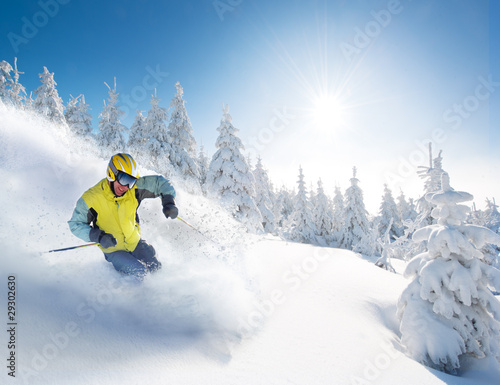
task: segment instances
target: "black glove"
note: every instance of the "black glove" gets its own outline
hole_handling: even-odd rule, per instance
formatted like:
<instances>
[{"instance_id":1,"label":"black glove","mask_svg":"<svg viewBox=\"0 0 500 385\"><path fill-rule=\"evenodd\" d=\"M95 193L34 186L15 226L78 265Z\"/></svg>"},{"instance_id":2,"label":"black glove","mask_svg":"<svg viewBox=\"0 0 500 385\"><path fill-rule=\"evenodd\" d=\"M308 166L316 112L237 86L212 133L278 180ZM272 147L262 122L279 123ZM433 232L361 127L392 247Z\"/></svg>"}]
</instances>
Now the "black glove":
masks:
<instances>
[{"instance_id":1,"label":"black glove","mask_svg":"<svg viewBox=\"0 0 500 385\"><path fill-rule=\"evenodd\" d=\"M102 247L106 249L111 247L116 246L117 242L115 238L110 234L106 233L102 233L104 234L99 238L98 242Z\"/></svg>"},{"instance_id":2,"label":"black glove","mask_svg":"<svg viewBox=\"0 0 500 385\"><path fill-rule=\"evenodd\" d=\"M162 198L163 212L166 217L167 218L176 219L178 215L178 209L175 205L174 197L171 195L164 195L166 196L162 196Z\"/></svg>"},{"instance_id":3,"label":"black glove","mask_svg":"<svg viewBox=\"0 0 500 385\"><path fill-rule=\"evenodd\" d=\"M110 234L106 233L103 231L97 228L92 228L89 233L89 237L92 242L96 242L100 244L103 248L109 248L115 246L116 246L117 242L115 238Z\"/></svg>"},{"instance_id":4,"label":"black glove","mask_svg":"<svg viewBox=\"0 0 500 385\"><path fill-rule=\"evenodd\" d=\"M163 212L164 214L167 218L176 219L178 215L178 208L173 204L168 204L163 207Z\"/></svg>"}]
</instances>

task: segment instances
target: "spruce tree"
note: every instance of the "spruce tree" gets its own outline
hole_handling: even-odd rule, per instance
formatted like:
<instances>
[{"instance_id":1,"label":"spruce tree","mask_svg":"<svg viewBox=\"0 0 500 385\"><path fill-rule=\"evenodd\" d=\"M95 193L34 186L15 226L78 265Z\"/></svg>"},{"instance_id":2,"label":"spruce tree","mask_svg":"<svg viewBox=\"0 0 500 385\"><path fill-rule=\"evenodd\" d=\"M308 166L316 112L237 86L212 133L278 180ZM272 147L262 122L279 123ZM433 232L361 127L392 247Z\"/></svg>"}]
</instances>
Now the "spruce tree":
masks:
<instances>
[{"instance_id":1,"label":"spruce tree","mask_svg":"<svg viewBox=\"0 0 500 385\"><path fill-rule=\"evenodd\" d=\"M12 77L10 73L12 71L12 67L9 63L4 60L0 61L0 103L3 103L4 105L8 105L12 104L11 97L11 88L10 88L13 83Z\"/></svg>"},{"instance_id":2,"label":"spruce tree","mask_svg":"<svg viewBox=\"0 0 500 385\"><path fill-rule=\"evenodd\" d=\"M321 179L318 182L317 192L315 196L313 211L313 215L316 232L316 236L320 244L325 246L327 245L331 245L334 239L332 234L333 230L333 213L330 201L324 191Z\"/></svg>"},{"instance_id":3,"label":"spruce tree","mask_svg":"<svg viewBox=\"0 0 500 385\"><path fill-rule=\"evenodd\" d=\"M145 148L146 139L144 133L146 122L146 118L143 114L143 111L137 110L136 113L133 124L130 128L128 143L128 147L132 153L140 153L144 152Z\"/></svg>"},{"instance_id":4,"label":"spruce tree","mask_svg":"<svg viewBox=\"0 0 500 385\"><path fill-rule=\"evenodd\" d=\"M19 83L19 74L24 74L24 72L18 71L17 66L17 56L14 61L14 65L12 81L10 93L11 103L17 108L22 108L23 106L22 101L25 99L26 95L25 87ZM21 93L25 95L21 97Z\"/></svg>"},{"instance_id":5,"label":"spruce tree","mask_svg":"<svg viewBox=\"0 0 500 385\"><path fill-rule=\"evenodd\" d=\"M168 128L168 133L170 145L170 149L169 158L175 169L185 178L199 181L199 170L197 162L197 145L193 134L193 130L184 104L183 95L183 89L179 82L175 84L177 92L171 102L170 107L174 109L171 114L170 121Z\"/></svg>"},{"instance_id":6,"label":"spruce tree","mask_svg":"<svg viewBox=\"0 0 500 385\"><path fill-rule=\"evenodd\" d=\"M92 115L88 112L89 108L89 105L85 103L85 99L83 95L80 95L76 97L71 96L71 98L68 103L65 113L65 118L68 125L71 131L75 134L81 137L88 137L92 136Z\"/></svg>"},{"instance_id":7,"label":"spruce tree","mask_svg":"<svg viewBox=\"0 0 500 385\"><path fill-rule=\"evenodd\" d=\"M360 253L368 251L372 245L370 245L370 224L368 218L368 214L365 208L362 191L358 185L359 181L356 177L357 171L356 166L353 169L353 176L350 180L352 185L346 190L345 197L345 209L344 224L339 242L339 247L346 249L353 250L357 247Z\"/></svg>"},{"instance_id":8,"label":"spruce tree","mask_svg":"<svg viewBox=\"0 0 500 385\"><path fill-rule=\"evenodd\" d=\"M332 232L333 240L338 247L340 241L342 237L342 232L345 220L345 215L344 198L341 191L339 186L336 186L335 190L335 194L333 200L333 215Z\"/></svg>"},{"instance_id":9,"label":"spruce tree","mask_svg":"<svg viewBox=\"0 0 500 385\"><path fill-rule=\"evenodd\" d=\"M159 105L160 100L157 96L155 88L155 93L151 98L151 107L147 114L145 121L144 128L141 135L138 135L139 145L143 148L144 160L146 166L163 174L170 175L172 167L169 159L169 155L171 151L166 123L168 116L167 109Z\"/></svg>"},{"instance_id":10,"label":"spruce tree","mask_svg":"<svg viewBox=\"0 0 500 385\"><path fill-rule=\"evenodd\" d=\"M407 221L413 221L416 219L417 215L412 199L408 202L402 190L397 199L398 200L397 204L397 208L399 217L399 221L403 224Z\"/></svg>"},{"instance_id":11,"label":"spruce tree","mask_svg":"<svg viewBox=\"0 0 500 385\"><path fill-rule=\"evenodd\" d=\"M257 162L256 167L253 173L255 180L255 185L256 195L255 202L262 216L264 232L274 233L276 229L275 224L275 217L272 210L274 205L274 194L272 190L272 186L267 173L262 164L262 161L259 155Z\"/></svg>"},{"instance_id":12,"label":"spruce tree","mask_svg":"<svg viewBox=\"0 0 500 385\"><path fill-rule=\"evenodd\" d=\"M206 185L207 177L209 166L209 159L205 153L204 147L203 144L200 147L200 149L197 162L199 167L199 179L203 194L205 194L206 196L207 190Z\"/></svg>"},{"instance_id":13,"label":"spruce tree","mask_svg":"<svg viewBox=\"0 0 500 385\"><path fill-rule=\"evenodd\" d=\"M378 234L381 239L386 239L386 233L388 234L390 241L394 241L395 239L403 235L403 229L398 210L397 206L392 195L391 191L385 183L384 188L384 194L382 198L382 202L380 208L380 212L378 228Z\"/></svg>"},{"instance_id":14,"label":"spruce tree","mask_svg":"<svg viewBox=\"0 0 500 385\"><path fill-rule=\"evenodd\" d=\"M416 209L418 213L417 220L417 228L429 225L433 223L431 212L433 208L432 204L425 199L427 193L439 191L441 187L441 176L443 172L441 150L435 159L432 159L432 150L431 143L429 143L429 167L419 166L420 170L418 172L419 176L424 180L424 194L418 200Z\"/></svg>"},{"instance_id":15,"label":"spruce tree","mask_svg":"<svg viewBox=\"0 0 500 385\"><path fill-rule=\"evenodd\" d=\"M500 245L500 236L485 227L465 224L469 207L460 203L473 200L472 194L453 190L450 186L448 174L443 173L440 191L428 193L425 198L435 207L432 212L433 218L437 219L437 224L426 226L416 231L412 238L417 242L426 241L427 247L424 252L414 257L406 267L405 276L413 280L399 298L398 311L402 341L409 353L415 360L439 370L454 373L460 367L461 357L470 356L477 358L494 357L500 361L500 304L490 290L500 290L500 285L498 271L486 263L481 248L487 243Z\"/></svg>"},{"instance_id":16,"label":"spruce tree","mask_svg":"<svg viewBox=\"0 0 500 385\"><path fill-rule=\"evenodd\" d=\"M294 208L293 205L293 201L295 194L293 191L291 191L284 186L277 192L276 201L274 207L273 212L276 219L276 225L281 229L285 227L292 212Z\"/></svg>"},{"instance_id":17,"label":"spruce tree","mask_svg":"<svg viewBox=\"0 0 500 385\"><path fill-rule=\"evenodd\" d=\"M120 118L125 114L117 105L118 101L118 94L116 91L116 78L114 78L114 87L112 90L107 83L104 84L108 87L109 95L108 104L104 103L104 109L99 115L99 132L97 136L97 143L104 157L109 157L117 153L126 151L126 144L123 133L127 128L120 122Z\"/></svg>"},{"instance_id":18,"label":"spruce tree","mask_svg":"<svg viewBox=\"0 0 500 385\"><path fill-rule=\"evenodd\" d=\"M307 196L307 190L305 186L303 171L301 167L299 168L298 191L294 200L293 211L288 220L286 235L287 239L294 241L303 243L316 244L318 243L316 235L316 230L312 213L312 206Z\"/></svg>"},{"instance_id":19,"label":"spruce tree","mask_svg":"<svg viewBox=\"0 0 500 385\"><path fill-rule=\"evenodd\" d=\"M242 153L243 145L239 137L237 136L238 130L232 123L232 118L229 112L229 107L223 105L223 115L220 125L217 129L219 135L216 141L216 146L217 150L211 160L207 177L207 185L210 195L220 200L222 204L234 217L245 225L251 232L262 232L262 217L255 203L254 177L250 170Z\"/></svg>"},{"instance_id":20,"label":"spruce tree","mask_svg":"<svg viewBox=\"0 0 500 385\"><path fill-rule=\"evenodd\" d=\"M14 64L14 68L7 62L2 60L0 63L0 103L3 103L5 105L11 105L17 108L23 108L22 102L23 98L20 94L23 93L26 95L25 89L19 82L19 75L24 73L17 70L17 58L15 58ZM13 75L9 74L13 71Z\"/></svg>"},{"instance_id":21,"label":"spruce tree","mask_svg":"<svg viewBox=\"0 0 500 385\"><path fill-rule=\"evenodd\" d=\"M54 73L50 73L46 67L44 67L44 72L39 75L42 85L35 90L36 95L37 95L33 103L33 108L35 112L47 118L52 122L63 125L66 125L66 121L64 117L64 108L62 99L59 96L56 87L57 84L54 80Z\"/></svg>"}]
</instances>

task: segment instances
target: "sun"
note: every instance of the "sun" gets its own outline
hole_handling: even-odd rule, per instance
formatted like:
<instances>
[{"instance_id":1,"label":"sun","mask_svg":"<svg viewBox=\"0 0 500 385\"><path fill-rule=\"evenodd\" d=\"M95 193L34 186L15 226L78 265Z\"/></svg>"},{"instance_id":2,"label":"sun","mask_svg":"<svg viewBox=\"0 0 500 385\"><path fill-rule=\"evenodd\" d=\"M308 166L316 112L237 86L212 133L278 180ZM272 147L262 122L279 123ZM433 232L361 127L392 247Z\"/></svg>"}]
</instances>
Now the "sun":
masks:
<instances>
[{"instance_id":1,"label":"sun","mask_svg":"<svg viewBox=\"0 0 500 385\"><path fill-rule=\"evenodd\" d=\"M313 123L318 130L322 132L331 132L339 129L345 125L345 109L344 107L337 97L328 95L319 97L314 101L314 105L312 112Z\"/></svg>"}]
</instances>

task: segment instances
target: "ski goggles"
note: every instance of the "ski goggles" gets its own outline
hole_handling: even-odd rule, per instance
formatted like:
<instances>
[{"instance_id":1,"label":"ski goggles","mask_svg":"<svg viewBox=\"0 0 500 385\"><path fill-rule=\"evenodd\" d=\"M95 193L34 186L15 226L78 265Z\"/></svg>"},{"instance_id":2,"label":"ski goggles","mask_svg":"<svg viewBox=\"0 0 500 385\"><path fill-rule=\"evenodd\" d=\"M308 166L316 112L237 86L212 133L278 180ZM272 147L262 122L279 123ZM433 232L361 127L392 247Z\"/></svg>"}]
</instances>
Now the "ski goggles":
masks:
<instances>
[{"instance_id":1,"label":"ski goggles","mask_svg":"<svg viewBox=\"0 0 500 385\"><path fill-rule=\"evenodd\" d=\"M133 188L137 180L137 179L121 171L119 171L116 177L116 181L121 185L124 186L128 186L129 189Z\"/></svg>"}]
</instances>

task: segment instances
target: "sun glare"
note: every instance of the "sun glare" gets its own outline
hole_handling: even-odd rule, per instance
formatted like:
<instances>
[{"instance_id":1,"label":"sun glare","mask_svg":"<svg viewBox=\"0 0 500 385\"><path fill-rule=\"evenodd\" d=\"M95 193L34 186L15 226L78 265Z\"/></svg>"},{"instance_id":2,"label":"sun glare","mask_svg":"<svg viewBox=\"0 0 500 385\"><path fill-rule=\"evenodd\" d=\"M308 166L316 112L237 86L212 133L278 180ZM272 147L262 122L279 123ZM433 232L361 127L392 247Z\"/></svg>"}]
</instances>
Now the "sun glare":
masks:
<instances>
[{"instance_id":1,"label":"sun glare","mask_svg":"<svg viewBox=\"0 0 500 385\"><path fill-rule=\"evenodd\" d=\"M313 112L313 118L316 128L321 131L328 132L339 129L344 123L344 109L338 98L331 96L324 96L317 99L314 105Z\"/></svg>"}]
</instances>

